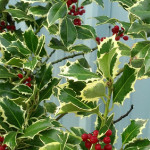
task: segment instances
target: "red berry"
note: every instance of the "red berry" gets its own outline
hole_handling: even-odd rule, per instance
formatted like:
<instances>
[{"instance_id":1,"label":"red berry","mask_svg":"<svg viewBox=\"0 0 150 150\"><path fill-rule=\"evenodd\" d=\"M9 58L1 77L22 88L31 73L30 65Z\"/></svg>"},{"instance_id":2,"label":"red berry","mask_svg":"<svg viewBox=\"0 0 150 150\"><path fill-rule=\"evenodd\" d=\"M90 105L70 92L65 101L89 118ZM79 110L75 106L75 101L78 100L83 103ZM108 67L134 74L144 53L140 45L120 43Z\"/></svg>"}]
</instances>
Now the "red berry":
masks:
<instances>
[{"instance_id":1,"label":"red berry","mask_svg":"<svg viewBox=\"0 0 150 150\"><path fill-rule=\"evenodd\" d=\"M106 40L106 37L102 37L101 40L102 42L105 38Z\"/></svg>"},{"instance_id":2,"label":"red berry","mask_svg":"<svg viewBox=\"0 0 150 150\"><path fill-rule=\"evenodd\" d=\"M83 12L81 11L79 11L79 15L83 15Z\"/></svg>"},{"instance_id":3,"label":"red berry","mask_svg":"<svg viewBox=\"0 0 150 150\"><path fill-rule=\"evenodd\" d=\"M123 38L126 42L128 40L128 36L124 36Z\"/></svg>"},{"instance_id":4,"label":"red berry","mask_svg":"<svg viewBox=\"0 0 150 150\"><path fill-rule=\"evenodd\" d=\"M27 83L25 84L29 87L31 87L31 83Z\"/></svg>"},{"instance_id":5,"label":"red berry","mask_svg":"<svg viewBox=\"0 0 150 150\"><path fill-rule=\"evenodd\" d=\"M112 135L112 131L110 129L104 134L107 136L111 136Z\"/></svg>"},{"instance_id":6,"label":"red berry","mask_svg":"<svg viewBox=\"0 0 150 150\"><path fill-rule=\"evenodd\" d=\"M1 21L1 25L3 26L7 25L5 23L5 21Z\"/></svg>"},{"instance_id":7,"label":"red berry","mask_svg":"<svg viewBox=\"0 0 150 150\"><path fill-rule=\"evenodd\" d=\"M74 6L73 4L72 9L75 9L75 5Z\"/></svg>"},{"instance_id":8,"label":"red berry","mask_svg":"<svg viewBox=\"0 0 150 150\"><path fill-rule=\"evenodd\" d=\"M0 142L3 142L4 141L4 137L0 136Z\"/></svg>"},{"instance_id":9,"label":"red berry","mask_svg":"<svg viewBox=\"0 0 150 150\"><path fill-rule=\"evenodd\" d=\"M100 38L98 37L96 37L96 41L99 42L100 40Z\"/></svg>"},{"instance_id":10,"label":"red berry","mask_svg":"<svg viewBox=\"0 0 150 150\"><path fill-rule=\"evenodd\" d=\"M7 30L11 30L11 26L9 25L6 26Z\"/></svg>"},{"instance_id":11,"label":"red berry","mask_svg":"<svg viewBox=\"0 0 150 150\"><path fill-rule=\"evenodd\" d=\"M8 146L6 144L3 145L4 149Z\"/></svg>"},{"instance_id":12,"label":"red berry","mask_svg":"<svg viewBox=\"0 0 150 150\"><path fill-rule=\"evenodd\" d=\"M91 136L90 141L92 144L99 142L98 141L97 137L95 136Z\"/></svg>"},{"instance_id":13,"label":"red berry","mask_svg":"<svg viewBox=\"0 0 150 150\"><path fill-rule=\"evenodd\" d=\"M72 0L72 3L75 3L79 0Z\"/></svg>"},{"instance_id":14,"label":"red berry","mask_svg":"<svg viewBox=\"0 0 150 150\"><path fill-rule=\"evenodd\" d=\"M80 11L83 13L81 14L85 13L85 10Z\"/></svg>"},{"instance_id":15,"label":"red berry","mask_svg":"<svg viewBox=\"0 0 150 150\"><path fill-rule=\"evenodd\" d=\"M83 7L85 6L81 6L81 9L85 8Z\"/></svg>"},{"instance_id":16,"label":"red berry","mask_svg":"<svg viewBox=\"0 0 150 150\"><path fill-rule=\"evenodd\" d=\"M91 148L92 143L88 141L85 142L85 147L87 148Z\"/></svg>"},{"instance_id":17,"label":"red berry","mask_svg":"<svg viewBox=\"0 0 150 150\"><path fill-rule=\"evenodd\" d=\"M0 28L1 31L3 29L1 25Z\"/></svg>"},{"instance_id":18,"label":"red berry","mask_svg":"<svg viewBox=\"0 0 150 150\"><path fill-rule=\"evenodd\" d=\"M119 26L117 24L114 28L114 29L119 31Z\"/></svg>"},{"instance_id":19,"label":"red berry","mask_svg":"<svg viewBox=\"0 0 150 150\"><path fill-rule=\"evenodd\" d=\"M23 75L22 74L18 74L18 76L21 80L23 77Z\"/></svg>"},{"instance_id":20,"label":"red berry","mask_svg":"<svg viewBox=\"0 0 150 150\"><path fill-rule=\"evenodd\" d=\"M28 82L32 81L31 80L31 77L29 77L25 80Z\"/></svg>"},{"instance_id":21,"label":"red berry","mask_svg":"<svg viewBox=\"0 0 150 150\"><path fill-rule=\"evenodd\" d=\"M121 40L120 39L120 36L116 36L115 39L117 41Z\"/></svg>"},{"instance_id":22,"label":"red berry","mask_svg":"<svg viewBox=\"0 0 150 150\"><path fill-rule=\"evenodd\" d=\"M78 14L78 12L74 12L74 16L77 16Z\"/></svg>"},{"instance_id":23,"label":"red berry","mask_svg":"<svg viewBox=\"0 0 150 150\"><path fill-rule=\"evenodd\" d=\"M17 29L16 28L13 24L11 27L11 31L12 29L13 31Z\"/></svg>"},{"instance_id":24,"label":"red berry","mask_svg":"<svg viewBox=\"0 0 150 150\"><path fill-rule=\"evenodd\" d=\"M120 37L123 37L124 35L124 33L122 33L121 32Z\"/></svg>"},{"instance_id":25,"label":"red berry","mask_svg":"<svg viewBox=\"0 0 150 150\"><path fill-rule=\"evenodd\" d=\"M70 12L67 14L71 15L73 13Z\"/></svg>"},{"instance_id":26,"label":"red berry","mask_svg":"<svg viewBox=\"0 0 150 150\"><path fill-rule=\"evenodd\" d=\"M4 150L6 149L2 146L0 146L0 150Z\"/></svg>"},{"instance_id":27,"label":"red berry","mask_svg":"<svg viewBox=\"0 0 150 150\"><path fill-rule=\"evenodd\" d=\"M99 132L98 130L94 130L93 133L94 136L98 136Z\"/></svg>"},{"instance_id":28,"label":"red berry","mask_svg":"<svg viewBox=\"0 0 150 150\"><path fill-rule=\"evenodd\" d=\"M88 139L92 138L90 137L93 136L90 132L88 135Z\"/></svg>"},{"instance_id":29,"label":"red berry","mask_svg":"<svg viewBox=\"0 0 150 150\"><path fill-rule=\"evenodd\" d=\"M81 137L83 141L86 141L88 138L88 134L84 133L84 135L83 133Z\"/></svg>"},{"instance_id":30,"label":"red berry","mask_svg":"<svg viewBox=\"0 0 150 150\"><path fill-rule=\"evenodd\" d=\"M96 144L95 146L95 150L101 150L101 145L100 144Z\"/></svg>"},{"instance_id":31,"label":"red berry","mask_svg":"<svg viewBox=\"0 0 150 150\"><path fill-rule=\"evenodd\" d=\"M104 150L112 150L112 146L109 144L108 144L104 146Z\"/></svg>"},{"instance_id":32,"label":"red berry","mask_svg":"<svg viewBox=\"0 0 150 150\"><path fill-rule=\"evenodd\" d=\"M111 141L110 137L105 137L104 136L103 141L105 144L109 144Z\"/></svg>"}]
</instances>

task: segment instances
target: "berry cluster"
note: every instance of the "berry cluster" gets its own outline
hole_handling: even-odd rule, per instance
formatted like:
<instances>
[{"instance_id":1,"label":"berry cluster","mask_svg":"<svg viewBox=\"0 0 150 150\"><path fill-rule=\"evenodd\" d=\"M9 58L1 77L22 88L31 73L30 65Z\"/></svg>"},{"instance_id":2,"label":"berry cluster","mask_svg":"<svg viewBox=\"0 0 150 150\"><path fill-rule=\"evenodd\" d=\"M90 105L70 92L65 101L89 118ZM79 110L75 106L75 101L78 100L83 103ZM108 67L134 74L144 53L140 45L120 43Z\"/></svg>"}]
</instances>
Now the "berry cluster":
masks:
<instances>
[{"instance_id":1,"label":"berry cluster","mask_svg":"<svg viewBox=\"0 0 150 150\"><path fill-rule=\"evenodd\" d=\"M7 31L5 30L13 32L15 29L16 31L16 27L13 25L8 25L5 21L1 21L0 24L0 33L3 32Z\"/></svg>"},{"instance_id":2,"label":"berry cluster","mask_svg":"<svg viewBox=\"0 0 150 150\"><path fill-rule=\"evenodd\" d=\"M98 139L99 130L98 132L98 130L94 130L93 133L85 134L87 133L82 134L81 139L82 137L82 139L85 143L85 147L89 150L91 147L93 143L95 146L95 150L112 150L112 145L110 144L111 142L110 136L112 135L112 131L110 130L108 130L105 134L105 138L104 136L103 140ZM105 144L103 149L102 147L102 142Z\"/></svg>"},{"instance_id":3,"label":"berry cluster","mask_svg":"<svg viewBox=\"0 0 150 150\"><path fill-rule=\"evenodd\" d=\"M31 87L31 83L30 83L32 79L30 78L32 77L28 77L27 79L22 82L27 85L29 87ZM22 74L18 74L18 78L22 79L23 77L23 75Z\"/></svg>"},{"instance_id":4,"label":"berry cluster","mask_svg":"<svg viewBox=\"0 0 150 150\"><path fill-rule=\"evenodd\" d=\"M121 40L119 39L122 38L126 41L129 39L128 36L124 36L124 31L126 30L122 27L121 26L121 30L120 30L118 25L116 25L116 27L115 25L113 29L112 27L113 36L115 34L116 35L115 40L117 41Z\"/></svg>"},{"instance_id":5,"label":"berry cluster","mask_svg":"<svg viewBox=\"0 0 150 150\"><path fill-rule=\"evenodd\" d=\"M78 0L68 0L67 3L67 5L70 11L69 10L68 14L74 16L83 15L85 12L84 6L78 7L77 4ZM80 26L81 25L81 21L80 18L75 18L74 21L74 25L79 25ZM75 5L71 5L74 3L75 3Z\"/></svg>"},{"instance_id":6,"label":"berry cluster","mask_svg":"<svg viewBox=\"0 0 150 150\"><path fill-rule=\"evenodd\" d=\"M96 37L96 40L97 42L99 46L101 41L102 42L105 38L106 40L106 37L101 37L103 38Z\"/></svg>"},{"instance_id":7,"label":"berry cluster","mask_svg":"<svg viewBox=\"0 0 150 150\"><path fill-rule=\"evenodd\" d=\"M0 150L7 150L7 145L2 143L5 141L4 140L4 137L0 136Z\"/></svg>"}]
</instances>

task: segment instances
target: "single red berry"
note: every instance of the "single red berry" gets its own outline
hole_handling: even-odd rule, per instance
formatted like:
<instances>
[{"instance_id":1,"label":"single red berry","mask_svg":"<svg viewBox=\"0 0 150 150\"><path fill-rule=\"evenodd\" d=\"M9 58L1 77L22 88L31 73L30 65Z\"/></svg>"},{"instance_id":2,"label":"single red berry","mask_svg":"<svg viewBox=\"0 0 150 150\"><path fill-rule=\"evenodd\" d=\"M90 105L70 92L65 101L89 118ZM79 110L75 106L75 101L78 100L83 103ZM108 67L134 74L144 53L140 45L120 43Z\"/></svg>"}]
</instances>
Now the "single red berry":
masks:
<instances>
[{"instance_id":1,"label":"single red berry","mask_svg":"<svg viewBox=\"0 0 150 150\"><path fill-rule=\"evenodd\" d=\"M125 36L122 38L126 41L129 39L128 36Z\"/></svg>"},{"instance_id":2,"label":"single red berry","mask_svg":"<svg viewBox=\"0 0 150 150\"><path fill-rule=\"evenodd\" d=\"M18 74L18 76L21 80L23 77L23 75L22 74Z\"/></svg>"},{"instance_id":3,"label":"single red berry","mask_svg":"<svg viewBox=\"0 0 150 150\"><path fill-rule=\"evenodd\" d=\"M25 84L29 87L31 87L31 83L27 83Z\"/></svg>"},{"instance_id":4,"label":"single red berry","mask_svg":"<svg viewBox=\"0 0 150 150\"><path fill-rule=\"evenodd\" d=\"M110 129L104 134L107 136L111 136L112 135L112 131Z\"/></svg>"},{"instance_id":5,"label":"single red berry","mask_svg":"<svg viewBox=\"0 0 150 150\"><path fill-rule=\"evenodd\" d=\"M97 137L95 136L91 136L90 141L92 144L99 142L98 141Z\"/></svg>"},{"instance_id":6,"label":"single red berry","mask_svg":"<svg viewBox=\"0 0 150 150\"><path fill-rule=\"evenodd\" d=\"M86 141L85 143L85 147L89 149L90 148L91 148L92 143L90 141Z\"/></svg>"},{"instance_id":7,"label":"single red berry","mask_svg":"<svg viewBox=\"0 0 150 150\"><path fill-rule=\"evenodd\" d=\"M81 6L81 9L85 8L83 7L85 6Z\"/></svg>"},{"instance_id":8,"label":"single red berry","mask_svg":"<svg viewBox=\"0 0 150 150\"><path fill-rule=\"evenodd\" d=\"M105 137L104 136L103 141L105 144L109 144L111 141L110 137Z\"/></svg>"},{"instance_id":9,"label":"single red berry","mask_svg":"<svg viewBox=\"0 0 150 150\"><path fill-rule=\"evenodd\" d=\"M1 21L1 25L4 26L6 25L5 21Z\"/></svg>"},{"instance_id":10,"label":"single red berry","mask_svg":"<svg viewBox=\"0 0 150 150\"><path fill-rule=\"evenodd\" d=\"M4 138L5 137L0 136L0 142L2 142L3 144Z\"/></svg>"},{"instance_id":11,"label":"single red berry","mask_svg":"<svg viewBox=\"0 0 150 150\"><path fill-rule=\"evenodd\" d=\"M5 150L5 149L1 144L0 149L1 150Z\"/></svg>"},{"instance_id":12,"label":"single red berry","mask_svg":"<svg viewBox=\"0 0 150 150\"><path fill-rule=\"evenodd\" d=\"M83 15L83 12L81 11L79 11L79 15Z\"/></svg>"},{"instance_id":13,"label":"single red berry","mask_svg":"<svg viewBox=\"0 0 150 150\"><path fill-rule=\"evenodd\" d=\"M121 32L120 37L123 37L124 35L124 33L122 33Z\"/></svg>"},{"instance_id":14,"label":"single red berry","mask_svg":"<svg viewBox=\"0 0 150 150\"><path fill-rule=\"evenodd\" d=\"M104 146L104 150L112 150L112 146L109 144L108 144Z\"/></svg>"},{"instance_id":15,"label":"single red berry","mask_svg":"<svg viewBox=\"0 0 150 150\"><path fill-rule=\"evenodd\" d=\"M100 38L98 37L96 37L96 41L99 42L100 40Z\"/></svg>"},{"instance_id":16,"label":"single red berry","mask_svg":"<svg viewBox=\"0 0 150 150\"><path fill-rule=\"evenodd\" d=\"M115 28L114 29L119 31L119 26L117 25L113 27Z\"/></svg>"},{"instance_id":17,"label":"single red berry","mask_svg":"<svg viewBox=\"0 0 150 150\"><path fill-rule=\"evenodd\" d=\"M98 130L94 130L93 133L94 136L98 136L99 132Z\"/></svg>"},{"instance_id":18,"label":"single red berry","mask_svg":"<svg viewBox=\"0 0 150 150\"><path fill-rule=\"evenodd\" d=\"M95 146L95 150L101 150L101 145L100 144L96 144Z\"/></svg>"},{"instance_id":19,"label":"single red berry","mask_svg":"<svg viewBox=\"0 0 150 150\"><path fill-rule=\"evenodd\" d=\"M84 133L84 135L83 133L81 137L83 141L86 141L88 138L88 134Z\"/></svg>"},{"instance_id":20,"label":"single red berry","mask_svg":"<svg viewBox=\"0 0 150 150\"><path fill-rule=\"evenodd\" d=\"M72 9L75 9L76 8L74 4L72 7Z\"/></svg>"},{"instance_id":21,"label":"single red berry","mask_svg":"<svg viewBox=\"0 0 150 150\"><path fill-rule=\"evenodd\" d=\"M88 139L92 138L90 137L93 136L90 132L88 135Z\"/></svg>"},{"instance_id":22,"label":"single red berry","mask_svg":"<svg viewBox=\"0 0 150 150\"><path fill-rule=\"evenodd\" d=\"M74 12L74 16L77 16L78 14L78 12Z\"/></svg>"},{"instance_id":23,"label":"single red berry","mask_svg":"<svg viewBox=\"0 0 150 150\"><path fill-rule=\"evenodd\" d=\"M8 146L5 144L2 146L5 148Z\"/></svg>"},{"instance_id":24,"label":"single red berry","mask_svg":"<svg viewBox=\"0 0 150 150\"><path fill-rule=\"evenodd\" d=\"M85 10L81 10L82 14L85 13Z\"/></svg>"},{"instance_id":25,"label":"single red berry","mask_svg":"<svg viewBox=\"0 0 150 150\"><path fill-rule=\"evenodd\" d=\"M11 30L11 25L8 25L6 26L7 30Z\"/></svg>"},{"instance_id":26,"label":"single red berry","mask_svg":"<svg viewBox=\"0 0 150 150\"><path fill-rule=\"evenodd\" d=\"M116 36L115 39L117 41L121 40L120 39L120 36Z\"/></svg>"},{"instance_id":27,"label":"single red berry","mask_svg":"<svg viewBox=\"0 0 150 150\"><path fill-rule=\"evenodd\" d=\"M72 13L70 12L67 14L72 15Z\"/></svg>"},{"instance_id":28,"label":"single red berry","mask_svg":"<svg viewBox=\"0 0 150 150\"><path fill-rule=\"evenodd\" d=\"M28 82L32 81L31 80L31 77L29 77L25 80Z\"/></svg>"}]
</instances>

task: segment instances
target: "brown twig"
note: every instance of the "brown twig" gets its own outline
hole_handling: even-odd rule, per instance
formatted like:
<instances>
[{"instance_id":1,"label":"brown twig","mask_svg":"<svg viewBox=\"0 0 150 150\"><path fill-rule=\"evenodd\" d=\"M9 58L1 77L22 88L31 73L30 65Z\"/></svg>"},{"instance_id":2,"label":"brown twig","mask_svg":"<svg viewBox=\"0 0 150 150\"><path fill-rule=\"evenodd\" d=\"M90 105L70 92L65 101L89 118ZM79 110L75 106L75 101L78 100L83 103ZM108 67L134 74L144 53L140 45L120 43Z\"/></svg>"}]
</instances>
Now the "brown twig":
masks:
<instances>
[{"instance_id":1,"label":"brown twig","mask_svg":"<svg viewBox=\"0 0 150 150\"><path fill-rule=\"evenodd\" d=\"M131 105L131 107L129 111L125 114L118 118L117 120L113 121L113 125L114 124L120 121L124 118L127 117L132 110L133 109L133 105Z\"/></svg>"},{"instance_id":2,"label":"brown twig","mask_svg":"<svg viewBox=\"0 0 150 150\"><path fill-rule=\"evenodd\" d=\"M52 55L57 51L55 50L53 50L49 55L45 61L43 62L47 62Z\"/></svg>"},{"instance_id":3,"label":"brown twig","mask_svg":"<svg viewBox=\"0 0 150 150\"><path fill-rule=\"evenodd\" d=\"M76 57L77 56L84 55L85 53L83 51L82 53L72 54L74 55L67 56L58 60L51 62L51 64L56 64L62 61L67 59ZM96 47L94 48L93 48L91 52L95 51L96 49L97 51L97 47Z\"/></svg>"},{"instance_id":4,"label":"brown twig","mask_svg":"<svg viewBox=\"0 0 150 150\"><path fill-rule=\"evenodd\" d=\"M60 120L63 116L64 117L67 113L63 113L65 114L62 114L56 118L56 121Z\"/></svg>"}]
</instances>

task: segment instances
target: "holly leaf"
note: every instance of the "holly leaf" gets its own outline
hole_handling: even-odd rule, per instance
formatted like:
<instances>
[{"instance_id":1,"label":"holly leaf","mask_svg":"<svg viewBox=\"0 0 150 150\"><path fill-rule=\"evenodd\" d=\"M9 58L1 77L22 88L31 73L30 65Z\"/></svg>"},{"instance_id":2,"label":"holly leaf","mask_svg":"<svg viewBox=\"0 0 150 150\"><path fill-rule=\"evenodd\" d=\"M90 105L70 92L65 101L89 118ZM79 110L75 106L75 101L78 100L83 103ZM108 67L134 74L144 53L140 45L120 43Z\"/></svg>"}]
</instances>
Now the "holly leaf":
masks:
<instances>
[{"instance_id":1,"label":"holly leaf","mask_svg":"<svg viewBox=\"0 0 150 150\"><path fill-rule=\"evenodd\" d=\"M36 135L42 131L48 128L52 127L51 120L48 118L44 119L42 119L35 122L24 130L24 134L20 137L25 138L32 138L33 139L35 135Z\"/></svg>"},{"instance_id":2,"label":"holly leaf","mask_svg":"<svg viewBox=\"0 0 150 150\"><path fill-rule=\"evenodd\" d=\"M52 77L52 65L50 64L46 64L42 65L40 70L36 75L36 82L38 86L39 89L41 89L51 81Z\"/></svg>"},{"instance_id":3,"label":"holly leaf","mask_svg":"<svg viewBox=\"0 0 150 150\"><path fill-rule=\"evenodd\" d=\"M62 21L60 25L60 35L63 42L66 47L68 47L74 43L77 37L77 33L76 29L71 20L72 19L70 19L66 17L62 20Z\"/></svg>"},{"instance_id":4,"label":"holly leaf","mask_svg":"<svg viewBox=\"0 0 150 150\"><path fill-rule=\"evenodd\" d=\"M148 0L143 0L145 1L140 1L135 5L131 6L133 7L128 8L128 11L139 18L141 20L145 23L150 24L150 15L149 17L150 12L150 8L148 6L150 5L150 1Z\"/></svg>"},{"instance_id":5,"label":"holly leaf","mask_svg":"<svg viewBox=\"0 0 150 150\"><path fill-rule=\"evenodd\" d=\"M33 71L35 68L38 62L38 61L37 57L33 57L35 58L31 58L33 59L28 61L23 64L23 68L29 69L29 70Z\"/></svg>"},{"instance_id":6,"label":"holly leaf","mask_svg":"<svg viewBox=\"0 0 150 150\"><path fill-rule=\"evenodd\" d=\"M13 102L13 101L6 98L4 98L0 100L0 106L1 106L3 115L1 116L3 117L4 114L5 118L4 116L4 122L6 122L7 121L11 127L17 128L18 129L22 129L22 128L24 121L24 114L25 112L21 109L22 108Z\"/></svg>"},{"instance_id":7,"label":"holly leaf","mask_svg":"<svg viewBox=\"0 0 150 150\"><path fill-rule=\"evenodd\" d=\"M36 55L40 55L43 50L45 43L45 36L43 34L39 39L38 45L35 53Z\"/></svg>"},{"instance_id":8,"label":"holly leaf","mask_svg":"<svg viewBox=\"0 0 150 150\"><path fill-rule=\"evenodd\" d=\"M92 0L94 1L100 6L104 8L103 0Z\"/></svg>"},{"instance_id":9,"label":"holly leaf","mask_svg":"<svg viewBox=\"0 0 150 150\"><path fill-rule=\"evenodd\" d=\"M67 9L66 2L59 2L55 4L50 8L50 9L48 13L47 18L49 26L50 26L56 22L54 21L56 21L61 18L64 18L65 17L67 13Z\"/></svg>"},{"instance_id":10,"label":"holly leaf","mask_svg":"<svg viewBox=\"0 0 150 150\"><path fill-rule=\"evenodd\" d=\"M56 78L55 78L51 80L52 81L48 83L46 87L41 90L39 94L39 101L46 100L48 100L52 94L53 92L53 88L58 84L60 80Z\"/></svg>"},{"instance_id":11,"label":"holly leaf","mask_svg":"<svg viewBox=\"0 0 150 150\"><path fill-rule=\"evenodd\" d=\"M11 78L16 77L16 75L12 73L10 73L10 71L5 67L1 65L0 66L0 78Z\"/></svg>"},{"instance_id":12,"label":"holly leaf","mask_svg":"<svg viewBox=\"0 0 150 150\"><path fill-rule=\"evenodd\" d=\"M11 14L13 18L17 19L18 20L25 20L33 22L34 20L34 18L29 15L28 15L23 11L19 9L8 9L4 11L7 12Z\"/></svg>"},{"instance_id":13,"label":"holly leaf","mask_svg":"<svg viewBox=\"0 0 150 150\"><path fill-rule=\"evenodd\" d=\"M47 112L51 113L55 113L56 109L57 109L57 105L55 103L51 102L46 102L48 103L44 103L44 107L45 107Z\"/></svg>"},{"instance_id":14,"label":"holly leaf","mask_svg":"<svg viewBox=\"0 0 150 150\"><path fill-rule=\"evenodd\" d=\"M10 132L8 132L5 137L4 142L7 146L8 146L13 150L14 150L17 145L16 139L17 133L18 132L12 131Z\"/></svg>"},{"instance_id":15,"label":"holly leaf","mask_svg":"<svg viewBox=\"0 0 150 150\"><path fill-rule=\"evenodd\" d=\"M15 58L12 58L8 61L5 63L8 65L12 65L10 66L15 67L22 68L23 66L24 60L19 58L13 57Z\"/></svg>"},{"instance_id":16,"label":"holly leaf","mask_svg":"<svg viewBox=\"0 0 150 150\"><path fill-rule=\"evenodd\" d=\"M76 45L69 48L70 53L71 52L75 52L73 51L77 52L81 52L79 51L86 53L91 52L91 48L90 48L87 46L83 44L78 44L80 45Z\"/></svg>"},{"instance_id":17,"label":"holly leaf","mask_svg":"<svg viewBox=\"0 0 150 150\"><path fill-rule=\"evenodd\" d=\"M125 99L125 98L129 97L129 94L134 91L134 87L133 87L135 83L136 79L136 75L137 73L135 69L130 67L127 64L126 66L125 64L123 73L122 75L116 82L113 87L114 87L113 90L113 101L114 103L118 103L123 104L123 103Z\"/></svg>"},{"instance_id":18,"label":"holly leaf","mask_svg":"<svg viewBox=\"0 0 150 150\"><path fill-rule=\"evenodd\" d=\"M105 87L103 83L104 82L98 81L94 81L91 83L87 83L85 88L81 91L81 96L84 101L88 102L92 101L92 102L97 101L101 98L100 97L106 96L105 95L106 90L105 92Z\"/></svg>"},{"instance_id":19,"label":"holly leaf","mask_svg":"<svg viewBox=\"0 0 150 150\"><path fill-rule=\"evenodd\" d=\"M136 139L131 142L125 146L125 150L128 150L130 148L136 148L136 147L141 150L145 150L150 148L150 141L147 139L138 139L140 138Z\"/></svg>"},{"instance_id":20,"label":"holly leaf","mask_svg":"<svg viewBox=\"0 0 150 150\"><path fill-rule=\"evenodd\" d=\"M122 136L122 143L123 145L128 144L128 143L133 141L139 134L141 134L143 129L144 129L147 122L147 121L141 119L137 119L135 120L131 120L131 124L123 131Z\"/></svg>"},{"instance_id":21,"label":"holly leaf","mask_svg":"<svg viewBox=\"0 0 150 150\"><path fill-rule=\"evenodd\" d=\"M61 148L61 144L58 142L53 142L51 143L50 143L46 145L45 146L40 148L39 150L47 150L51 149L52 150L57 150L55 149L59 150Z\"/></svg>"},{"instance_id":22,"label":"holly leaf","mask_svg":"<svg viewBox=\"0 0 150 150\"><path fill-rule=\"evenodd\" d=\"M37 49L38 45L38 38L35 34L31 27L29 28L27 28L29 29L25 31L24 35L24 39L27 46L33 53L35 53Z\"/></svg>"},{"instance_id":23,"label":"holly leaf","mask_svg":"<svg viewBox=\"0 0 150 150\"><path fill-rule=\"evenodd\" d=\"M61 67L61 70L60 75L65 77L71 80L73 80L77 81L77 80L81 81L85 81L97 79L100 77L98 75L92 72L90 72L90 70L86 68L84 68L84 67L80 65L78 61L74 62L68 62L65 66Z\"/></svg>"},{"instance_id":24,"label":"holly leaf","mask_svg":"<svg viewBox=\"0 0 150 150\"><path fill-rule=\"evenodd\" d=\"M58 49L66 51L68 51L67 47L65 47L63 43L59 40L58 39L53 37L50 42L49 45L49 47L57 50Z\"/></svg>"},{"instance_id":25,"label":"holly leaf","mask_svg":"<svg viewBox=\"0 0 150 150\"><path fill-rule=\"evenodd\" d=\"M31 95L32 93L32 89L29 87L23 84L18 84L20 85L16 85L13 89L13 90L17 90L19 93L27 95Z\"/></svg>"},{"instance_id":26,"label":"holly leaf","mask_svg":"<svg viewBox=\"0 0 150 150\"><path fill-rule=\"evenodd\" d=\"M28 13L33 15L36 16L41 17L45 17L47 14L49 10L49 8L38 5L39 6L33 6L28 9Z\"/></svg>"}]
</instances>

